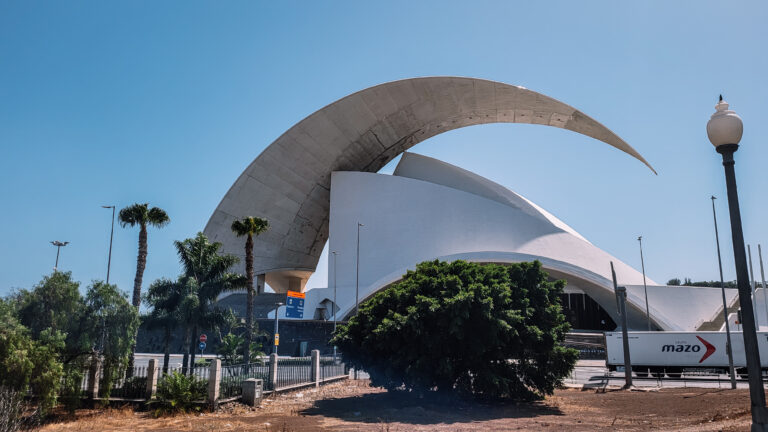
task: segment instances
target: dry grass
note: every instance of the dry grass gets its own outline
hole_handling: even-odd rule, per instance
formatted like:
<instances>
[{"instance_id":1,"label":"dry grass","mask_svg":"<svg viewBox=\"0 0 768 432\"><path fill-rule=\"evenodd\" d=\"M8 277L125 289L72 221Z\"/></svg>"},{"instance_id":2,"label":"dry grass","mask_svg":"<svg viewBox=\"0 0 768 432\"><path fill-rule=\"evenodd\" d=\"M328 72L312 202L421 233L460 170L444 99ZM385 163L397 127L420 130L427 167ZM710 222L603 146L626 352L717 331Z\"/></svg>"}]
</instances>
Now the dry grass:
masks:
<instances>
[{"instance_id":1,"label":"dry grass","mask_svg":"<svg viewBox=\"0 0 768 432\"><path fill-rule=\"evenodd\" d=\"M71 431L240 431L277 432L310 431L361 431L394 432L429 431L565 430L569 432L603 430L670 430L693 431L743 430L749 426L748 395L745 390L666 389L653 393L559 390L544 402L521 404L508 403L482 404L463 401L439 402L367 387L367 382L348 381L332 384L321 388L296 391L265 400L260 407L251 408L238 404L227 404L215 413L187 414L154 419L147 412L136 412L131 407L115 408L102 411L81 410L73 417L62 417L57 422L46 425L42 430L48 432Z\"/></svg>"}]
</instances>

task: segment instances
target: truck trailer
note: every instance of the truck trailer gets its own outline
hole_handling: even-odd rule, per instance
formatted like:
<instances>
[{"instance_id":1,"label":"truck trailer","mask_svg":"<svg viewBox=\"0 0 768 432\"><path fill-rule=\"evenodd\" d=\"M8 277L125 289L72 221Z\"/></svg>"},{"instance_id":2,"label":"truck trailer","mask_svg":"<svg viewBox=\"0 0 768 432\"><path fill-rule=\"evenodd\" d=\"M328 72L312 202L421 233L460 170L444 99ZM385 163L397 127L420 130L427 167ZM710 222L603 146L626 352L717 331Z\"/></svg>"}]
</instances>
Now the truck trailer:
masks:
<instances>
[{"instance_id":1,"label":"truck trailer","mask_svg":"<svg viewBox=\"0 0 768 432\"><path fill-rule=\"evenodd\" d=\"M674 378L680 377L683 370L704 370L727 374L729 366L726 344L726 332L701 331L687 332L659 331L631 331L628 335L632 371L640 377L651 375L657 377L665 375ZM605 332L606 365L611 372L624 367L623 338L621 331ZM742 332L731 332L734 366L737 374L743 378L747 377L743 338ZM757 332L762 371L768 370L768 332Z\"/></svg>"}]
</instances>

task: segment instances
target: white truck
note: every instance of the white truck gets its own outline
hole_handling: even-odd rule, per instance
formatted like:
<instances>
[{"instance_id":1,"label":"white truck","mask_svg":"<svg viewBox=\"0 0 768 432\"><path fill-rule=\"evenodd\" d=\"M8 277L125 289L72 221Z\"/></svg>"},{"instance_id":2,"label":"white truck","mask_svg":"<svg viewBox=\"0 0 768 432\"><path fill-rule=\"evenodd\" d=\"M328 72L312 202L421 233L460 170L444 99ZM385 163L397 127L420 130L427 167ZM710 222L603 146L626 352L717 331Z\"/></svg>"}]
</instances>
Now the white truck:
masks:
<instances>
[{"instance_id":1,"label":"white truck","mask_svg":"<svg viewBox=\"0 0 768 432\"><path fill-rule=\"evenodd\" d=\"M670 377L679 377L684 369L697 369L716 370L721 373L728 373L729 362L726 347L726 332L682 332L660 331L655 332L639 331L631 331L628 336L632 369L640 378L649 374L659 378L665 374ZM605 332L606 365L611 372L624 367L623 338L621 331ZM742 332L730 332L733 349L734 366L737 374L745 378L747 373ZM768 332L757 332L762 371L768 370Z\"/></svg>"}]
</instances>

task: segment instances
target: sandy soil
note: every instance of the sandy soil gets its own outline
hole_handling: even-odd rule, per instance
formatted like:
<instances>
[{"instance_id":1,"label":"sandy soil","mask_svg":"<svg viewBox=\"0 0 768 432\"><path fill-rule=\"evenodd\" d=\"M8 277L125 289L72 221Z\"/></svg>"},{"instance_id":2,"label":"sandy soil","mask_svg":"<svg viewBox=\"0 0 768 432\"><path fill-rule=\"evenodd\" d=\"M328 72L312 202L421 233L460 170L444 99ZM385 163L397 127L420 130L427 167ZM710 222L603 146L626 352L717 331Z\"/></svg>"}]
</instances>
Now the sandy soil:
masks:
<instances>
[{"instance_id":1,"label":"sandy soil","mask_svg":"<svg viewBox=\"0 0 768 432\"><path fill-rule=\"evenodd\" d=\"M154 419L148 413L135 411L129 407L116 408L105 411L80 410L75 417L63 417L43 427L42 431L260 431L264 432L313 431L379 431L383 432L438 431L497 431L516 430L589 431L602 430L635 431L643 430L708 431L727 431L748 430L750 418L747 390L732 390L680 388L647 392L558 390L553 396L542 402L490 404L457 401L437 402L369 387L364 381L335 383L316 390L312 389L283 394L264 401L261 407L251 408L238 404L227 404L215 413L173 416Z\"/></svg>"}]
</instances>

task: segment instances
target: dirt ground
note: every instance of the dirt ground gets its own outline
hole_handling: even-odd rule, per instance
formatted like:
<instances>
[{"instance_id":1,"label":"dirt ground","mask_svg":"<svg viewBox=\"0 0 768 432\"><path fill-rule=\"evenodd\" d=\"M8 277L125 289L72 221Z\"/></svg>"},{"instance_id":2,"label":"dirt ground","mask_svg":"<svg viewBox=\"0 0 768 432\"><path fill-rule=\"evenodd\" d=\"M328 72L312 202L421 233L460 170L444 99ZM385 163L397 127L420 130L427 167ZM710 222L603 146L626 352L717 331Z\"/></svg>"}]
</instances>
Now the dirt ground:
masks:
<instances>
[{"instance_id":1,"label":"dirt ground","mask_svg":"<svg viewBox=\"0 0 768 432\"><path fill-rule=\"evenodd\" d=\"M603 392L562 389L542 402L524 403L483 404L472 402L436 402L368 387L367 382L346 381L314 389L302 390L267 399L256 409L233 403L225 405L219 412L173 416L154 419L148 413L135 411L131 407L115 408L105 411L80 410L75 417L63 417L41 428L46 432L81 431L238 431L281 432L306 431L379 431L383 432L448 431L566 430L570 432L603 430L620 431L656 430L671 431L733 431L748 430L750 421L748 394L746 390L734 390L679 388L647 392L609 391Z\"/></svg>"}]
</instances>

